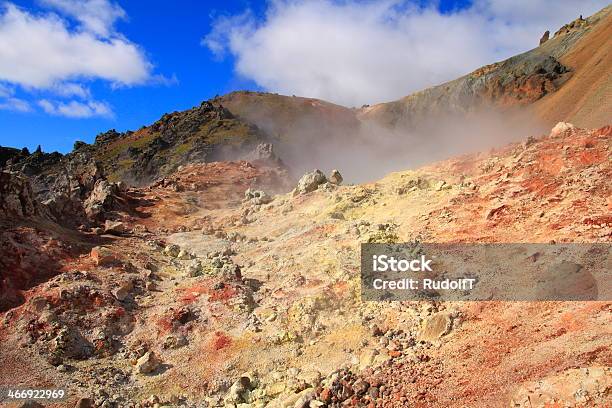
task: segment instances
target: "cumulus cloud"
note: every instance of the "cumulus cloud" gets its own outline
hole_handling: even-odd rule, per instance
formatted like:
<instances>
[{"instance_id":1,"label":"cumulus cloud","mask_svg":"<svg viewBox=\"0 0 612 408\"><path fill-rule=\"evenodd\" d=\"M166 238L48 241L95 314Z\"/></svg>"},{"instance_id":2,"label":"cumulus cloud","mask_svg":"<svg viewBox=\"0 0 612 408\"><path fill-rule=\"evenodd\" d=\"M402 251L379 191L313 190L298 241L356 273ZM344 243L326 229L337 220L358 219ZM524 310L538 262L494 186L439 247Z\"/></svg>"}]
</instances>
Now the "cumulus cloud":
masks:
<instances>
[{"instance_id":1,"label":"cumulus cloud","mask_svg":"<svg viewBox=\"0 0 612 408\"><path fill-rule=\"evenodd\" d=\"M101 79L120 84L129 85L143 83L150 77L151 65L138 47L134 44L122 38L116 37L100 39L93 33L86 31L70 31L65 21L52 14L39 16L33 15L8 3L0 16L0 79L27 87L40 88L49 88L60 82L76 78Z\"/></svg>"},{"instance_id":2,"label":"cumulus cloud","mask_svg":"<svg viewBox=\"0 0 612 408\"><path fill-rule=\"evenodd\" d=\"M12 85L10 97L0 94L0 109L25 112L36 106L49 114L75 118L102 117L112 117L113 113L109 104L94 100L88 85L92 81L105 81L114 89L121 87L146 84L172 84L171 80L153 72L153 68L143 50L116 30L115 25L118 20L127 18L125 11L117 4L109 0L38 0L38 4L56 12L35 12L21 8L9 2L0 2L0 83ZM32 99L44 99L31 103L15 97L15 88ZM47 99L65 99L56 102Z\"/></svg>"},{"instance_id":3,"label":"cumulus cloud","mask_svg":"<svg viewBox=\"0 0 612 408\"><path fill-rule=\"evenodd\" d=\"M107 0L40 0L40 3L49 7L54 8L75 19L83 25L84 29L103 37L107 37L114 31L113 26L117 20L127 18L125 11L118 5Z\"/></svg>"},{"instance_id":4,"label":"cumulus cloud","mask_svg":"<svg viewBox=\"0 0 612 408\"><path fill-rule=\"evenodd\" d=\"M476 0L467 8L443 14L432 6L422 7L411 1L399 0L373 1L343 0L275 0L270 2L265 17L259 20L247 10L241 14L219 18L214 22L213 29L201 42L216 56L222 58L228 53L234 57L236 74L252 80L268 91L316 97L351 106L397 99L410 93L463 75L478 67L535 47L544 30L554 30L581 14L588 15L607 5L606 0L589 0L582 2L570 0L547 1L539 0Z\"/></svg>"},{"instance_id":5,"label":"cumulus cloud","mask_svg":"<svg viewBox=\"0 0 612 408\"><path fill-rule=\"evenodd\" d=\"M110 106L104 102L94 101L89 101L83 102L72 100L74 101L64 102L51 101L44 99L38 101L38 105L47 113L52 115L61 116L72 118L80 118L105 117L109 118L113 117L113 112Z\"/></svg>"}]
</instances>

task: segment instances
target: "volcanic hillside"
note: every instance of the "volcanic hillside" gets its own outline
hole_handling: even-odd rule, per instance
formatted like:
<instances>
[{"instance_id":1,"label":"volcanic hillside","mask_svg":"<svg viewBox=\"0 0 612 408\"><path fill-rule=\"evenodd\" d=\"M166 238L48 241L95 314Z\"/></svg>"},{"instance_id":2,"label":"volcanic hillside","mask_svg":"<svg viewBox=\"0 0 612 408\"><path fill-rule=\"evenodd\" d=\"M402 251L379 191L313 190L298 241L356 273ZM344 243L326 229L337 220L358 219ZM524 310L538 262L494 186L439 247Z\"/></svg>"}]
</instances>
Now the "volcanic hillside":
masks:
<instances>
[{"instance_id":1,"label":"volcanic hillside","mask_svg":"<svg viewBox=\"0 0 612 408\"><path fill-rule=\"evenodd\" d=\"M2 179L2 314L0 384L67 387L70 405L84 397L99 406L268 406L338 406L509 406L532 406L550 404L600 406L609 399L612 332L610 302L403 302L361 302L359 292L359 245L364 242L403 242L417 239L439 242L610 242L612 238L611 145L612 129L585 130L562 124L549 136L529 139L493 152L455 158L413 171L396 172L375 183L339 187L337 176L326 178L315 173L301 180L293 193L273 195L286 189L283 171L246 162L230 162L190 165L146 188L112 188L103 228L66 229L50 221L28 191L27 182L9 175Z\"/></svg>"}]
</instances>

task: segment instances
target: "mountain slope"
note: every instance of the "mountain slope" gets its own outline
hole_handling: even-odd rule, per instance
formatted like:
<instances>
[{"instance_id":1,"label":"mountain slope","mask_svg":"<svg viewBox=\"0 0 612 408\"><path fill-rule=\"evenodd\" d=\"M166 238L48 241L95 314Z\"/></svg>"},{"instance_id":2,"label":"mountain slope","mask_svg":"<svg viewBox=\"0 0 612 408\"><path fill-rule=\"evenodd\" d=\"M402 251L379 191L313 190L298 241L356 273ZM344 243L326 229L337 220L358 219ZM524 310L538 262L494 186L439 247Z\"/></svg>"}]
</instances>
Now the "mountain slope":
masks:
<instances>
[{"instance_id":1,"label":"mountain slope","mask_svg":"<svg viewBox=\"0 0 612 408\"><path fill-rule=\"evenodd\" d=\"M504 110L514 107L524 107L542 100L535 111L538 117L546 121L549 127L554 122L568 119L567 114L584 121L583 126L603 126L602 119L610 113L610 102L605 97L610 91L609 51L612 44L610 29L612 6L608 7L587 19L578 19L559 30L555 36L539 47L501 62L486 66L458 79L418 92L396 101L376 105L362 109L359 113L360 119L395 128L413 128L428 117L452 113L468 113L490 106Z\"/></svg>"},{"instance_id":2,"label":"mountain slope","mask_svg":"<svg viewBox=\"0 0 612 408\"><path fill-rule=\"evenodd\" d=\"M7 166L10 170L22 172L28 176L41 177L51 174L75 173L71 176L79 177L70 164L74 158L80 157L78 161L99 167L99 173L113 182L122 181L132 184L143 184L173 173L179 166L191 163L206 162L239 158L249 153L259 144L268 140L267 135L251 124L237 118L228 110L205 101L199 106L185 111L166 114L150 126L145 126L138 130L121 133L114 130L99 134L92 145L76 141L73 152L69 154L35 152L31 155L28 151L6 148L0 150L0 163Z\"/></svg>"},{"instance_id":3,"label":"mountain slope","mask_svg":"<svg viewBox=\"0 0 612 408\"><path fill-rule=\"evenodd\" d=\"M611 70L612 64L612 6L609 7L587 20L597 20L583 36L570 50L559 57L560 62L571 69L573 73L571 77L558 91L544 97L533 105L533 110L536 116L540 118L548 125L560 121L568 121L580 126L603 126L609 123L612 116L612 74ZM554 50L555 42L562 42L562 38L555 38L544 44L543 48ZM563 34L558 37L561 37L572 34Z\"/></svg>"},{"instance_id":4,"label":"mountain slope","mask_svg":"<svg viewBox=\"0 0 612 408\"><path fill-rule=\"evenodd\" d=\"M345 107L317 99L258 92L238 91L213 99L213 103L222 105L238 117L256 125L271 135L282 141L290 135L301 133L305 138L310 128L315 128L309 131L333 135L340 130L347 131L359 129L359 122L355 116L354 111Z\"/></svg>"}]
</instances>

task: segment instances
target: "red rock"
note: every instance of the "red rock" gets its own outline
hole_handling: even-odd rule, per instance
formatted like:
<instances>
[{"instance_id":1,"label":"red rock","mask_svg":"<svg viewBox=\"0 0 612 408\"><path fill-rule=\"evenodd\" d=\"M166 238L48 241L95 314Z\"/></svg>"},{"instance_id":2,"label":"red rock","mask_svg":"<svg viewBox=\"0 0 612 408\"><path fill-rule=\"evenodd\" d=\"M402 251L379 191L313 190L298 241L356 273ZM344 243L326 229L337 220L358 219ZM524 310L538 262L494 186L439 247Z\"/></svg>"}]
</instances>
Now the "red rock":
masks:
<instances>
[{"instance_id":1,"label":"red rock","mask_svg":"<svg viewBox=\"0 0 612 408\"><path fill-rule=\"evenodd\" d=\"M331 402L331 396L332 398L331 390L328 388L324 388L320 394L319 398L320 398L321 401L327 403Z\"/></svg>"}]
</instances>

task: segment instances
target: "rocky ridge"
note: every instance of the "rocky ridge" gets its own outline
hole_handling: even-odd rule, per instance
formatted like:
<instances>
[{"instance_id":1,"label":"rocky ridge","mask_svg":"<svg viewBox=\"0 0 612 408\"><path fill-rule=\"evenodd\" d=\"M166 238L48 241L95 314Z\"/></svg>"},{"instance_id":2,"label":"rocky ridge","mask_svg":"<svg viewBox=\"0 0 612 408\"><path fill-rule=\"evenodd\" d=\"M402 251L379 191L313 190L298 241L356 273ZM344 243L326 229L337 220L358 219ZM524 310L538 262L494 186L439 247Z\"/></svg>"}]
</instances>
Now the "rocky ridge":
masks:
<instances>
[{"instance_id":1,"label":"rocky ridge","mask_svg":"<svg viewBox=\"0 0 612 408\"><path fill-rule=\"evenodd\" d=\"M503 109L529 106L561 88L572 76L575 69L564 62L564 57L577 49L587 46L581 42L592 31L604 27L608 24L612 8L608 6L598 13L586 19L581 17L559 29L551 39L541 42L539 47L497 63L488 65L458 79L418 92L396 101L366 107L360 110L359 115L360 119L375 122L391 128L414 128L433 115L447 115L469 113L492 107ZM572 101L566 100L568 104L573 105Z\"/></svg>"}]
</instances>

